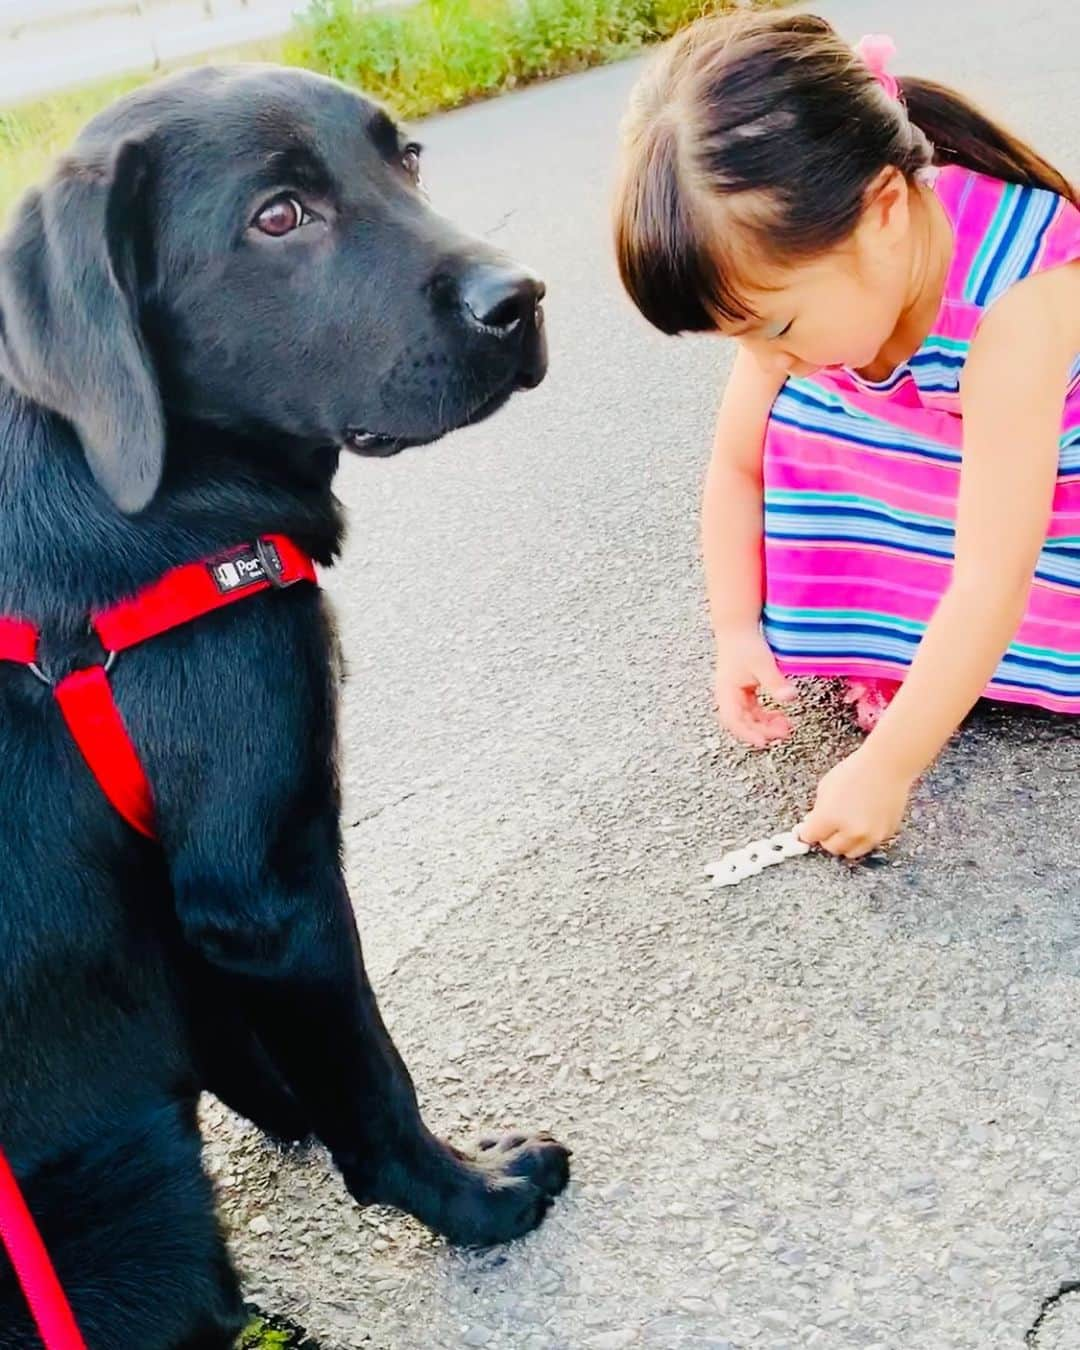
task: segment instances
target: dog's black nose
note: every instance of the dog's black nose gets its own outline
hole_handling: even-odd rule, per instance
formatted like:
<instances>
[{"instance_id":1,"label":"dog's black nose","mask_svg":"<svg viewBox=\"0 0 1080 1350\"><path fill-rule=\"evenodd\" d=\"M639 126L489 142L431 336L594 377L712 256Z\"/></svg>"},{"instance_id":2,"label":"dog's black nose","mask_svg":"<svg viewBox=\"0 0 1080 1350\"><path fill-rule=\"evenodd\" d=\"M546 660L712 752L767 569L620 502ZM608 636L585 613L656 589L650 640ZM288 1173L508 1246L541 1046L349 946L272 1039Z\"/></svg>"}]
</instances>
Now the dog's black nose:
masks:
<instances>
[{"instance_id":1,"label":"dog's black nose","mask_svg":"<svg viewBox=\"0 0 1080 1350\"><path fill-rule=\"evenodd\" d=\"M478 266L462 281L460 295L466 318L476 324L501 336L511 334L523 323L533 323L537 308L545 293L544 283L524 268L508 264L489 263Z\"/></svg>"}]
</instances>

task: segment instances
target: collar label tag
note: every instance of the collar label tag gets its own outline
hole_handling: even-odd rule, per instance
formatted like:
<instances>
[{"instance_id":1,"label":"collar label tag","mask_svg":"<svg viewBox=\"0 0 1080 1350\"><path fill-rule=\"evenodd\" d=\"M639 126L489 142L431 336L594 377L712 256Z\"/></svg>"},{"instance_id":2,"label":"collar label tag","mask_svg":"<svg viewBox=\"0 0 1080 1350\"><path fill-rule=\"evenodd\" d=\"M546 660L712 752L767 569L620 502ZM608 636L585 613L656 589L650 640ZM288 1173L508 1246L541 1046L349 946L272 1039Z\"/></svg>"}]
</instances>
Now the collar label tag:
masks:
<instances>
[{"instance_id":1,"label":"collar label tag","mask_svg":"<svg viewBox=\"0 0 1080 1350\"><path fill-rule=\"evenodd\" d=\"M259 583L275 582L276 578L267 568L280 570L281 566L276 550L268 541L260 541L261 549L251 544L205 563L220 594L228 594Z\"/></svg>"}]
</instances>

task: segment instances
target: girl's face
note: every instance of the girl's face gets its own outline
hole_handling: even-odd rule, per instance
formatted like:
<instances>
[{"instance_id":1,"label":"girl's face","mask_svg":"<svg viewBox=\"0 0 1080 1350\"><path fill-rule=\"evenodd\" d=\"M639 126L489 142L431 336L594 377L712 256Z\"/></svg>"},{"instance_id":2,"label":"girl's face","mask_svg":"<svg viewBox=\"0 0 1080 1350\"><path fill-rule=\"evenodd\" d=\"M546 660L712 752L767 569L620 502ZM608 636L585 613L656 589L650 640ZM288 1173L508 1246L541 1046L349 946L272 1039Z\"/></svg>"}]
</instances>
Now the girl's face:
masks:
<instances>
[{"instance_id":1,"label":"girl's face","mask_svg":"<svg viewBox=\"0 0 1080 1350\"><path fill-rule=\"evenodd\" d=\"M913 264L910 194L904 178L896 172L875 192L850 239L818 258L786 268L774 267L762 274L760 285L745 296L758 317L744 324L727 325L721 331L749 348L762 366L780 375L807 376L823 368L845 366L856 369L870 368L896 330L912 296Z\"/></svg>"}]
</instances>

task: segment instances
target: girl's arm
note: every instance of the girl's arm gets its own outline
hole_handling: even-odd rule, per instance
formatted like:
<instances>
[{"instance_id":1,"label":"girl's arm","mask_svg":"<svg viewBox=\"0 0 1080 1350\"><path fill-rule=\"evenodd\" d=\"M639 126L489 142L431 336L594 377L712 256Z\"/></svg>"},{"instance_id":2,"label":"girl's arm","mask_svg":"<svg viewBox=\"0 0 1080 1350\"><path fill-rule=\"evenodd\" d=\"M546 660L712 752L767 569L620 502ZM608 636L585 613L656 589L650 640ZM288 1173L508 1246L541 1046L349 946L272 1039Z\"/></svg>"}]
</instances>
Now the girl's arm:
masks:
<instances>
[{"instance_id":1,"label":"girl's arm","mask_svg":"<svg viewBox=\"0 0 1080 1350\"><path fill-rule=\"evenodd\" d=\"M763 600L763 447L769 413L785 377L764 371L749 352L740 347L718 413L713 449L705 480L702 507L702 548L711 625L718 642L731 633L744 633L758 628Z\"/></svg>"},{"instance_id":2,"label":"girl's arm","mask_svg":"<svg viewBox=\"0 0 1080 1350\"><path fill-rule=\"evenodd\" d=\"M1037 562L1045 542L1059 463L1062 420L1069 368L1080 346L1080 266L1074 265L1022 281L987 314L972 345L962 380L964 450L958 506L955 559L951 583L927 628L904 684L866 743L820 782L814 809L799 830L805 840L847 857L860 857L897 832L912 783L929 766L988 684L1023 619Z\"/></svg>"},{"instance_id":3,"label":"girl's arm","mask_svg":"<svg viewBox=\"0 0 1080 1350\"><path fill-rule=\"evenodd\" d=\"M720 722L731 734L759 749L790 734L790 726L782 713L765 711L758 699L761 688L780 701L789 701L795 693L777 667L760 628L763 593L763 503L762 458L768 416L784 378L764 372L750 353L740 349L719 410L712 454L705 481L702 508L702 547L711 624L716 643L715 701Z\"/></svg>"},{"instance_id":4,"label":"girl's arm","mask_svg":"<svg viewBox=\"0 0 1080 1350\"><path fill-rule=\"evenodd\" d=\"M989 683L1024 616L1035 569L1045 541L1058 470L1063 410L1069 369L1077 350L1072 318L1057 301L1069 288L1066 274L1050 272L1020 284L988 313L972 345L961 384L964 425L964 449L957 517L955 560L951 583L922 640L908 676L893 703L867 742L867 748L902 775L914 779L931 763Z\"/></svg>"}]
</instances>

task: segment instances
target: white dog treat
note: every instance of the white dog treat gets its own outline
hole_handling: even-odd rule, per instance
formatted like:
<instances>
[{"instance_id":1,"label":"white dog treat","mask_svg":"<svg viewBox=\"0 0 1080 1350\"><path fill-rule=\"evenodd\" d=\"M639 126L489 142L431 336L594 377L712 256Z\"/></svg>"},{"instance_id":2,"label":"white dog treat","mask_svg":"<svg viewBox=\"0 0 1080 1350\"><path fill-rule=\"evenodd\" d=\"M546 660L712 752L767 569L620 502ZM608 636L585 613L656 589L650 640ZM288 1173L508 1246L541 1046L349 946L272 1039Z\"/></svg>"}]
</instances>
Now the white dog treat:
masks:
<instances>
[{"instance_id":1,"label":"white dog treat","mask_svg":"<svg viewBox=\"0 0 1080 1350\"><path fill-rule=\"evenodd\" d=\"M728 853L706 868L706 874L712 877L715 886L729 886L759 873L766 868L809 852L811 847L800 839L794 829L785 833L751 843Z\"/></svg>"}]
</instances>

